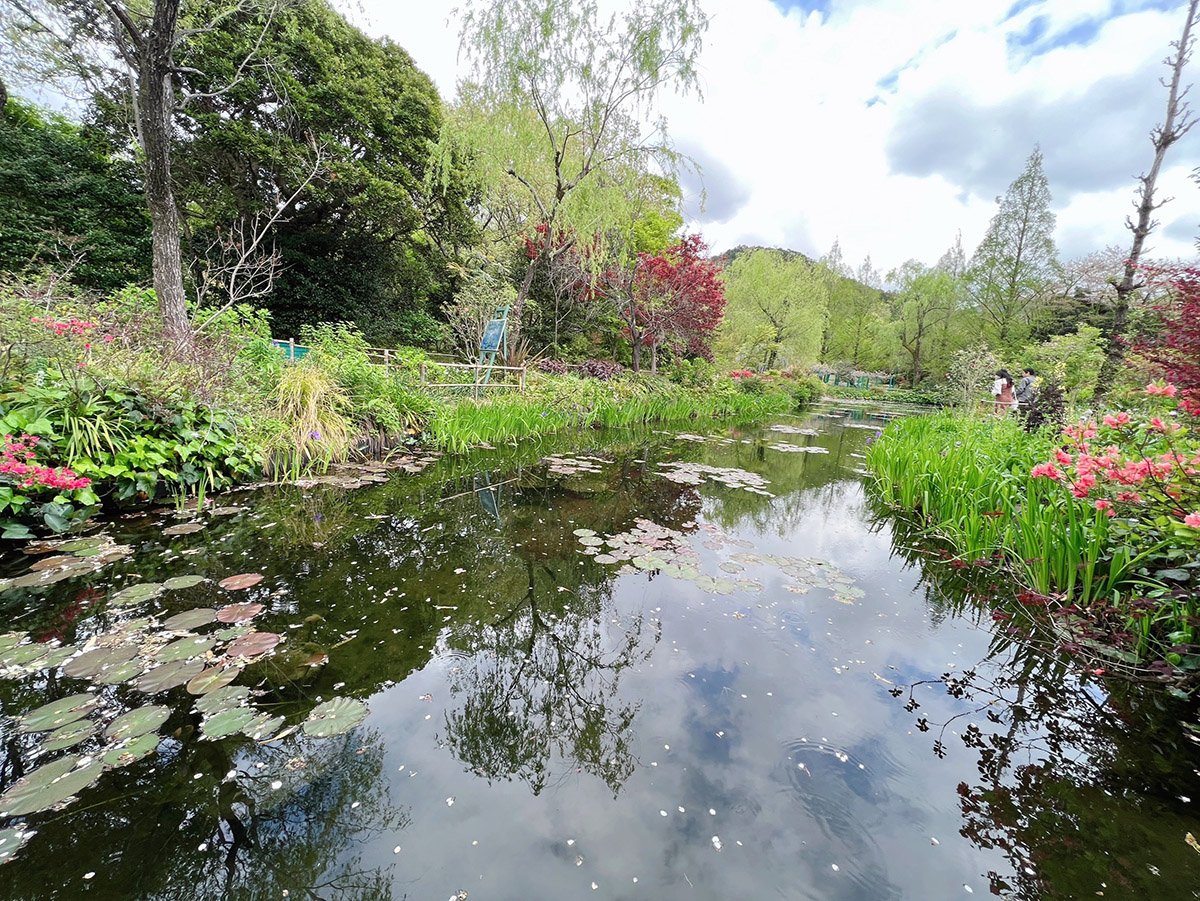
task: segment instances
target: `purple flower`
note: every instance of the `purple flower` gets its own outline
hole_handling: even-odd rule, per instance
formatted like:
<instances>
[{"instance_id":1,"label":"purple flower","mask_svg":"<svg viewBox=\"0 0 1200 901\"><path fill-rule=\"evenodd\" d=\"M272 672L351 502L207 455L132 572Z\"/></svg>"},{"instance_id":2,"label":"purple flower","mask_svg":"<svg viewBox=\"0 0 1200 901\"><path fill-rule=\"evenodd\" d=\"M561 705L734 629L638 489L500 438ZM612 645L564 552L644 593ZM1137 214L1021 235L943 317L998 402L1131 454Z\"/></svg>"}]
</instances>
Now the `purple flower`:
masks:
<instances>
[{"instance_id":1,"label":"purple flower","mask_svg":"<svg viewBox=\"0 0 1200 901\"><path fill-rule=\"evenodd\" d=\"M314 430L310 433L309 437L313 440L321 440L321 435L319 431Z\"/></svg>"}]
</instances>

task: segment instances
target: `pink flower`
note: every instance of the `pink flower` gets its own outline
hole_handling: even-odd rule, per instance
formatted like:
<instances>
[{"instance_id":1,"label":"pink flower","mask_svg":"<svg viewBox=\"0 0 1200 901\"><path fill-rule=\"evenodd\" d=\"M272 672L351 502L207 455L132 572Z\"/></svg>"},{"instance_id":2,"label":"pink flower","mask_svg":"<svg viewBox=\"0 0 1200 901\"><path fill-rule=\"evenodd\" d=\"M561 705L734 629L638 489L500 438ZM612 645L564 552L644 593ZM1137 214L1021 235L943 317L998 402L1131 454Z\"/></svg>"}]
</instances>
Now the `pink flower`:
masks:
<instances>
[{"instance_id":1,"label":"pink flower","mask_svg":"<svg viewBox=\"0 0 1200 901\"><path fill-rule=\"evenodd\" d=\"M1104 511L1106 515L1111 518L1116 515L1112 502L1104 499L1101 499L1096 501L1094 505L1097 510Z\"/></svg>"},{"instance_id":2,"label":"pink flower","mask_svg":"<svg viewBox=\"0 0 1200 901\"><path fill-rule=\"evenodd\" d=\"M1121 411L1115 415L1111 414L1104 416L1103 421L1104 425L1113 428L1120 428L1130 422L1131 418L1127 412Z\"/></svg>"},{"instance_id":3,"label":"pink flower","mask_svg":"<svg viewBox=\"0 0 1200 901\"><path fill-rule=\"evenodd\" d=\"M1184 524L1192 528L1200 529L1200 511L1197 511L1185 516L1183 520Z\"/></svg>"},{"instance_id":4,"label":"pink flower","mask_svg":"<svg viewBox=\"0 0 1200 901\"><path fill-rule=\"evenodd\" d=\"M1050 462L1036 465L1031 471L1031 477L1036 478L1044 477L1056 481L1062 479L1062 473Z\"/></svg>"},{"instance_id":5,"label":"pink flower","mask_svg":"<svg viewBox=\"0 0 1200 901\"><path fill-rule=\"evenodd\" d=\"M1174 398L1177 394L1177 389L1175 385L1169 383L1162 385L1155 383L1150 383L1144 389L1146 394L1154 396L1161 396L1170 398Z\"/></svg>"},{"instance_id":6,"label":"pink flower","mask_svg":"<svg viewBox=\"0 0 1200 901\"><path fill-rule=\"evenodd\" d=\"M1059 463L1065 465L1070 465L1073 461L1072 456L1061 449L1057 449L1055 452L1055 456Z\"/></svg>"}]
</instances>

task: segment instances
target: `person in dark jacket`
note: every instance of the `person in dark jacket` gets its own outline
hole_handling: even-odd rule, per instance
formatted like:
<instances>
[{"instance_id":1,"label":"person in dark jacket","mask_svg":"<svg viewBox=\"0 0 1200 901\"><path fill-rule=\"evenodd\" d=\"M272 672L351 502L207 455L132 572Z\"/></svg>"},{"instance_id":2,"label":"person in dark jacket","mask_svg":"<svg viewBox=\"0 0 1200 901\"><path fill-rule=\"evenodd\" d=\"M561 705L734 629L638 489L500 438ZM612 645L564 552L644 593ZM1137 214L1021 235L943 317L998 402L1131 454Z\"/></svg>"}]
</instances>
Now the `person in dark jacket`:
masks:
<instances>
[{"instance_id":1,"label":"person in dark jacket","mask_svg":"<svg viewBox=\"0 0 1200 901\"><path fill-rule=\"evenodd\" d=\"M1036 371L1032 368L1028 367L1023 370L1023 375L1016 387L1014 393L1014 398L1018 406L1022 408L1029 408L1033 403L1036 396Z\"/></svg>"}]
</instances>

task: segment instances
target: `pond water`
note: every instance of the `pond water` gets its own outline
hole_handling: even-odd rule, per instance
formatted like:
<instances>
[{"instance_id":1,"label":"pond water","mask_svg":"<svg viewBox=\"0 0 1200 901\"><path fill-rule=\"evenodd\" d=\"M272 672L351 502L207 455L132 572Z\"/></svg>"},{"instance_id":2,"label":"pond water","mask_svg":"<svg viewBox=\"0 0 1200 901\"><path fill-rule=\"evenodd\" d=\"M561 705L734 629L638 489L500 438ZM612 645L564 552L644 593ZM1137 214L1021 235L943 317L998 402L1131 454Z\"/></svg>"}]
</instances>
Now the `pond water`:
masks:
<instances>
[{"instance_id":1,"label":"pond water","mask_svg":"<svg viewBox=\"0 0 1200 901\"><path fill-rule=\"evenodd\" d=\"M1180 723L1193 715L1154 687L1105 682L1064 657L1017 642L989 605L971 599L990 577L943 565L874 513L863 481L863 454L884 420L868 412L831 410L744 427L587 434L451 458L355 491L335 485L268 487L220 498L216 513L156 512L106 523L103 546L73 546L96 566L56 582L0 592L4 629L28 632L42 649L1 639L0 810L12 810L14 782L68 754L72 774L117 747L65 805L0 820L0 898L657 899L946 899L993 893L1012 898L1200 898L1200 747ZM218 667L258 693L235 708L228 736L195 706L211 685L157 688L141 674L151 658ZM77 746L55 751L21 717L53 700L90 692ZM333 697L365 701L367 712L325 738L292 728ZM55 647L119 649L100 671L73 678L40 651ZM153 706L149 724L114 735L92 734L123 711ZM0 574L19 580L40 557L8 553ZM239 655L228 646L250 630L283 636ZM239 573L265 577L245 588L217 583ZM191 653L164 650L179 634L196 646Z\"/></svg>"}]
</instances>

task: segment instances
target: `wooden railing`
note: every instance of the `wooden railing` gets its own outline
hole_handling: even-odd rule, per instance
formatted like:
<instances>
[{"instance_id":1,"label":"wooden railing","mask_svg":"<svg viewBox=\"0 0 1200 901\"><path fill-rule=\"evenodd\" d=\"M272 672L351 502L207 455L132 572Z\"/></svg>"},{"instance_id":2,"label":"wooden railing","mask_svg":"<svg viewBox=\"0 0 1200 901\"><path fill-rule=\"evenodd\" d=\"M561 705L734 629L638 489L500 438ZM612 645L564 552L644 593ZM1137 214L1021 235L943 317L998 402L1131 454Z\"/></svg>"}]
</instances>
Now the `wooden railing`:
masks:
<instances>
[{"instance_id":1,"label":"wooden railing","mask_svg":"<svg viewBox=\"0 0 1200 901\"><path fill-rule=\"evenodd\" d=\"M430 358L429 362L422 362L419 367L419 381L422 386L435 389L472 389L476 398L480 389L514 389L523 393L526 382L526 366L481 365L477 363L453 362L453 357L447 354L427 354ZM370 347L366 349L369 361L388 370L400 359L398 350ZM271 339L290 362L302 359L311 351L311 347L299 344L292 340ZM430 381L431 369L436 376L443 370L463 373L463 381ZM465 381L466 373L470 373L471 381Z\"/></svg>"}]
</instances>

